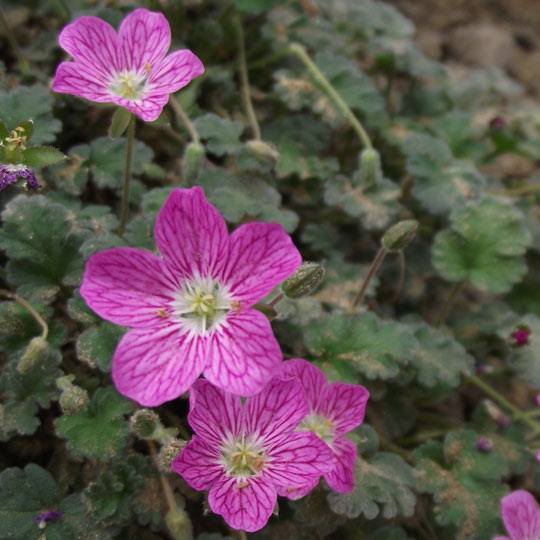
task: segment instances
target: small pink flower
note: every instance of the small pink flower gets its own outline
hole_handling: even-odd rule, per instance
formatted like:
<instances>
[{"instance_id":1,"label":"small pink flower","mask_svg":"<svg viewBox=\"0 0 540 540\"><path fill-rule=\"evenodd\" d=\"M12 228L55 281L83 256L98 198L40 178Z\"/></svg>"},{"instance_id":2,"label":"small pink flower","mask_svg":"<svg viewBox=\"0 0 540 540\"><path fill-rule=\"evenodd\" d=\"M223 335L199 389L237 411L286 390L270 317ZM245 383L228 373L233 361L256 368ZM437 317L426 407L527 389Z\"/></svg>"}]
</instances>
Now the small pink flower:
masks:
<instances>
[{"instance_id":1,"label":"small pink flower","mask_svg":"<svg viewBox=\"0 0 540 540\"><path fill-rule=\"evenodd\" d=\"M280 224L254 222L242 225L229 236L224 219L205 198L201 187L173 190L158 215L154 230L156 243L162 257L141 249L123 247L110 249L93 255L87 263L81 288L81 295L98 315L116 324L133 328L118 343L112 362L112 377L119 392L145 406L157 406L184 393L201 373L215 385L236 394L249 395L259 392L280 367L282 354L267 318L252 307L301 264L301 256Z\"/></svg>"},{"instance_id":2,"label":"small pink flower","mask_svg":"<svg viewBox=\"0 0 540 540\"><path fill-rule=\"evenodd\" d=\"M540 508L532 495L526 491L518 490L506 496L501 499L502 516L505 526L510 537L497 537L492 540L536 540L540 539Z\"/></svg>"},{"instance_id":3,"label":"small pink flower","mask_svg":"<svg viewBox=\"0 0 540 540\"><path fill-rule=\"evenodd\" d=\"M222 516L230 527L251 532L261 529L266 524L274 509L278 493L302 486L326 472L331 463L332 455L327 445L312 432L295 430L308 411L305 393L298 380L275 377L258 395L246 398L243 406L240 397L218 389L207 381L199 380L193 386L190 393L189 423L196 434L172 464L172 469L183 476L190 486L198 490L209 490L208 503L213 512Z\"/></svg>"},{"instance_id":4,"label":"small pink flower","mask_svg":"<svg viewBox=\"0 0 540 540\"><path fill-rule=\"evenodd\" d=\"M369 392L363 386L340 383L333 383L329 385L323 372L307 361L302 359L293 359L282 363L282 375L290 377L298 377L306 393L309 407L309 412L300 424L299 429L314 431L330 447L333 453L332 467L324 476L329 486L336 491L342 493L349 493L354 487L354 466L357 454L356 446L348 439L343 436L362 423L364 418L366 405L369 397ZM296 492L297 497L302 497L318 483L318 478Z\"/></svg>"},{"instance_id":5,"label":"small pink flower","mask_svg":"<svg viewBox=\"0 0 540 540\"><path fill-rule=\"evenodd\" d=\"M522 347L529 344L529 337L532 332L528 327L518 327L511 335L514 341L514 347Z\"/></svg>"},{"instance_id":6,"label":"small pink flower","mask_svg":"<svg viewBox=\"0 0 540 540\"><path fill-rule=\"evenodd\" d=\"M56 92L72 94L97 102L112 102L127 109L146 121L153 121L158 117L169 98L169 94L174 93L204 72L203 63L189 49L178 50L165 57L171 42L170 26L163 14L139 8L125 17L120 25L118 33L106 22L99 18L91 16L79 17L63 29L59 37L59 45L71 55L75 62L62 62L58 67L51 87Z\"/></svg>"}]
</instances>

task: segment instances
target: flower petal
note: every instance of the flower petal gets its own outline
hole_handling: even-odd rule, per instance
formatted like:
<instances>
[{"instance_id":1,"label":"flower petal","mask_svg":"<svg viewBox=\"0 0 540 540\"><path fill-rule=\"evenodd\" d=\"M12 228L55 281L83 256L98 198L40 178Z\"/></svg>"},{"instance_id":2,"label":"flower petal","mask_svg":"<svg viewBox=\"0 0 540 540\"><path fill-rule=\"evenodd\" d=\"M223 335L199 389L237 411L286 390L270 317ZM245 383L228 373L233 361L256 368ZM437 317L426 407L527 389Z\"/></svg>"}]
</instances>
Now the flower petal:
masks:
<instances>
[{"instance_id":1,"label":"flower petal","mask_svg":"<svg viewBox=\"0 0 540 540\"><path fill-rule=\"evenodd\" d=\"M308 483L303 486L299 487L283 486L276 486L276 490L279 496L288 498L292 500L297 500L304 497L316 487L319 483L320 477L313 477Z\"/></svg>"},{"instance_id":2,"label":"flower petal","mask_svg":"<svg viewBox=\"0 0 540 540\"><path fill-rule=\"evenodd\" d=\"M218 387L235 394L246 396L258 393L279 368L282 358L281 350L273 334L270 323L262 313L251 309L241 313L229 312L226 319L222 324L211 336L209 340L208 365L204 371L204 376Z\"/></svg>"},{"instance_id":3,"label":"flower petal","mask_svg":"<svg viewBox=\"0 0 540 540\"><path fill-rule=\"evenodd\" d=\"M230 433L234 436L239 436L241 425L241 414L242 408L240 397L221 390L212 385L209 381L200 380L195 382L190 391L190 411L188 417L189 423L193 430L207 442L218 448Z\"/></svg>"},{"instance_id":4,"label":"flower petal","mask_svg":"<svg viewBox=\"0 0 540 540\"><path fill-rule=\"evenodd\" d=\"M364 418L366 406L369 396L368 390L360 385L356 385L335 382L326 388L320 401L316 412L328 419L334 424L334 433L337 437L353 429L362 423Z\"/></svg>"},{"instance_id":5,"label":"flower petal","mask_svg":"<svg viewBox=\"0 0 540 540\"><path fill-rule=\"evenodd\" d=\"M540 508L534 497L526 491L518 490L506 496L501 499L502 515L504 523L508 532L513 540L527 540L535 538L540 538Z\"/></svg>"},{"instance_id":6,"label":"flower petal","mask_svg":"<svg viewBox=\"0 0 540 540\"><path fill-rule=\"evenodd\" d=\"M326 377L320 369L304 359L297 358L283 362L282 367L282 375L289 377L298 377L306 394L309 406L311 410L315 410L328 385Z\"/></svg>"},{"instance_id":7,"label":"flower petal","mask_svg":"<svg viewBox=\"0 0 540 540\"><path fill-rule=\"evenodd\" d=\"M343 437L339 437L333 441L332 445L333 455L333 464L331 470L325 474L325 479L331 488L340 493L349 493L354 487L354 469L357 453L357 448L350 440Z\"/></svg>"},{"instance_id":8,"label":"flower petal","mask_svg":"<svg viewBox=\"0 0 540 540\"><path fill-rule=\"evenodd\" d=\"M332 451L326 443L311 431L297 431L284 436L267 452L269 459L264 473L277 485L288 488L300 488L305 486L329 471L332 465ZM288 498L299 498L294 496Z\"/></svg>"},{"instance_id":9,"label":"flower petal","mask_svg":"<svg viewBox=\"0 0 540 540\"><path fill-rule=\"evenodd\" d=\"M223 278L235 300L240 301L243 308L252 306L259 300L268 294L275 286L283 281L300 266L302 259L290 236L285 232L281 225L274 223L263 223L257 222L243 225L235 230L230 237L230 243L228 263L223 273Z\"/></svg>"},{"instance_id":10,"label":"flower petal","mask_svg":"<svg viewBox=\"0 0 540 540\"><path fill-rule=\"evenodd\" d=\"M244 423L247 434L257 433L264 442L264 446L271 450L277 442L282 443L283 437L292 436L295 429L307 413L308 409L305 393L297 379L283 379L275 377L256 395L246 398L244 406Z\"/></svg>"},{"instance_id":11,"label":"flower petal","mask_svg":"<svg viewBox=\"0 0 540 540\"><path fill-rule=\"evenodd\" d=\"M191 80L200 75L204 72L204 67L200 59L194 53L187 49L183 49L175 51L167 56L154 66L151 72L148 80L149 90L150 94L159 93L164 93L169 94L177 91L188 84Z\"/></svg>"},{"instance_id":12,"label":"flower petal","mask_svg":"<svg viewBox=\"0 0 540 540\"><path fill-rule=\"evenodd\" d=\"M118 40L115 30L106 22L98 17L90 16L83 16L78 18L73 22L64 27L59 36L59 45L74 58L77 64L84 65L97 75L101 74L105 77L122 69L122 59L118 53Z\"/></svg>"},{"instance_id":13,"label":"flower petal","mask_svg":"<svg viewBox=\"0 0 540 540\"><path fill-rule=\"evenodd\" d=\"M156 406L176 398L186 392L201 372L206 362L206 356L202 340L189 339L187 334L181 334L176 326L169 326L158 331L154 328L131 330L122 338L116 349L112 363L112 378L119 392L145 406Z\"/></svg>"},{"instance_id":14,"label":"flower petal","mask_svg":"<svg viewBox=\"0 0 540 540\"><path fill-rule=\"evenodd\" d=\"M152 253L139 249L120 247L99 252L91 256L86 265L80 292L88 304L99 316L116 324L124 326L143 328L162 326L167 322L167 312L160 316L158 310L168 310L172 299L170 293L178 287L170 276L163 261Z\"/></svg>"},{"instance_id":15,"label":"flower petal","mask_svg":"<svg viewBox=\"0 0 540 540\"><path fill-rule=\"evenodd\" d=\"M234 529L252 532L259 530L265 526L273 512L277 498L276 490L270 481L263 476L250 478L243 482L232 477L223 476L215 481L209 492L208 499L209 506L214 513L222 515L226 523Z\"/></svg>"},{"instance_id":16,"label":"flower petal","mask_svg":"<svg viewBox=\"0 0 540 540\"><path fill-rule=\"evenodd\" d=\"M71 62L61 62L57 68L54 79L52 83L52 88L55 92L75 95L96 102L107 102L111 101L111 95L107 86L107 81L103 80L95 75L93 71L88 69L87 64Z\"/></svg>"},{"instance_id":17,"label":"flower petal","mask_svg":"<svg viewBox=\"0 0 540 540\"><path fill-rule=\"evenodd\" d=\"M171 35L169 23L163 14L158 12L153 12L143 8L139 8L127 15L121 22L118 33L119 48L122 55L124 68L137 71L144 70L147 63L151 68L164 57L170 47Z\"/></svg>"},{"instance_id":18,"label":"flower petal","mask_svg":"<svg viewBox=\"0 0 540 540\"><path fill-rule=\"evenodd\" d=\"M154 121L158 118L169 99L169 94L164 94L162 95L153 95L143 98L134 100L111 95L110 100L116 104L123 107L140 117L143 121L148 122Z\"/></svg>"},{"instance_id":19,"label":"flower petal","mask_svg":"<svg viewBox=\"0 0 540 540\"><path fill-rule=\"evenodd\" d=\"M196 435L194 435L190 442L184 447L179 455L173 461L171 465L171 469L182 476L191 487L197 490L209 490L212 484L220 475L224 474L224 469L219 463L219 452L213 447L209 446L206 442Z\"/></svg>"},{"instance_id":20,"label":"flower petal","mask_svg":"<svg viewBox=\"0 0 540 540\"><path fill-rule=\"evenodd\" d=\"M224 219L215 208L205 199L203 190L197 186L190 189L176 189L171 193L157 217L154 231L157 246L166 260L170 262L181 275L188 278L197 274L203 277L211 276L217 277L228 254L228 233Z\"/></svg>"}]
</instances>

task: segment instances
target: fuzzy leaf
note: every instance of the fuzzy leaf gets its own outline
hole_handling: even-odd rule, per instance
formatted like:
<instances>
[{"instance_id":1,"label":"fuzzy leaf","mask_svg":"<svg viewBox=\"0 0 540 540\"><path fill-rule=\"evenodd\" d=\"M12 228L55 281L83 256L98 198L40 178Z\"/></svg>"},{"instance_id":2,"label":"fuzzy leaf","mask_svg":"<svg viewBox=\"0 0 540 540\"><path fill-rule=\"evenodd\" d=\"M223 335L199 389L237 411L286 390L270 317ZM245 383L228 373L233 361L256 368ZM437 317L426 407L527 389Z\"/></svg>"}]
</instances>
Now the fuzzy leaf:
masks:
<instances>
[{"instance_id":1,"label":"fuzzy leaf","mask_svg":"<svg viewBox=\"0 0 540 540\"><path fill-rule=\"evenodd\" d=\"M27 148L22 151L22 163L30 167L41 167L53 164L67 158L61 151L49 146L32 146L34 147Z\"/></svg>"},{"instance_id":2,"label":"fuzzy leaf","mask_svg":"<svg viewBox=\"0 0 540 540\"><path fill-rule=\"evenodd\" d=\"M239 139L240 135L242 134L243 128L242 124L236 121L232 121L212 113L208 113L195 119L194 124L201 138L207 141L207 145L208 151L218 156L222 156L226 154L234 154L240 151L242 144Z\"/></svg>"},{"instance_id":3,"label":"fuzzy leaf","mask_svg":"<svg viewBox=\"0 0 540 540\"><path fill-rule=\"evenodd\" d=\"M102 371L109 372L111 367L112 356L120 338L125 333L126 329L110 323L104 322L100 326L89 328L82 332L77 341L77 356L79 360L84 362L93 367L97 367Z\"/></svg>"},{"instance_id":4,"label":"fuzzy leaf","mask_svg":"<svg viewBox=\"0 0 540 540\"><path fill-rule=\"evenodd\" d=\"M324 491L320 489L313 489L307 496L295 501L289 503L293 509L295 521L303 525L309 529L316 530L320 536L325 537L329 535L346 522L345 518L329 511L329 505Z\"/></svg>"}]
</instances>

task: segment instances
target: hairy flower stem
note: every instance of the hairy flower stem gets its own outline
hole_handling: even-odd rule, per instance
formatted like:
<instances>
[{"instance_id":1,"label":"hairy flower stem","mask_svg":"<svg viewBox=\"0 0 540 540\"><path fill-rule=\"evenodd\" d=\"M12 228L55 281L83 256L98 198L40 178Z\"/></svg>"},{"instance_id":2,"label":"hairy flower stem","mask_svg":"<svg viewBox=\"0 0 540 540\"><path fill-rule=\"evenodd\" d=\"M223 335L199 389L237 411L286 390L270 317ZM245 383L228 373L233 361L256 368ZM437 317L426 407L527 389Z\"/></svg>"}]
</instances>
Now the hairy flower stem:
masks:
<instances>
[{"instance_id":1,"label":"hairy flower stem","mask_svg":"<svg viewBox=\"0 0 540 540\"><path fill-rule=\"evenodd\" d=\"M0 26L3 30L5 35L6 36L11 47L12 51L15 56L21 72L24 77L26 77L29 75L30 71L29 65L24 57L15 37L8 23L3 11L0 6Z\"/></svg>"},{"instance_id":2,"label":"hairy flower stem","mask_svg":"<svg viewBox=\"0 0 540 540\"><path fill-rule=\"evenodd\" d=\"M178 101L172 94L169 98L169 103L188 131L193 142L199 144L200 142L200 138L198 133L194 125L190 120Z\"/></svg>"},{"instance_id":3,"label":"hairy flower stem","mask_svg":"<svg viewBox=\"0 0 540 540\"><path fill-rule=\"evenodd\" d=\"M119 236L123 236L127 220L129 205L129 196L131 175L133 150L135 134L135 118L132 114L128 124L126 136L127 143L126 144L126 159L124 171L124 177L122 194L121 209L120 223L118 231Z\"/></svg>"},{"instance_id":4,"label":"hairy flower stem","mask_svg":"<svg viewBox=\"0 0 540 540\"><path fill-rule=\"evenodd\" d=\"M241 84L242 96L252 132L254 140L261 140L261 132L252 103L251 98L246 60L244 34L240 18L235 17L233 22L237 40L238 56L238 65Z\"/></svg>"},{"instance_id":5,"label":"hairy flower stem","mask_svg":"<svg viewBox=\"0 0 540 540\"><path fill-rule=\"evenodd\" d=\"M322 87L334 104L347 119L359 137L364 147L370 149L374 148L367 133L360 122L343 99L308 55L304 46L298 43L293 43L289 45L289 52L297 57L304 65L315 79Z\"/></svg>"},{"instance_id":6,"label":"hairy flower stem","mask_svg":"<svg viewBox=\"0 0 540 540\"><path fill-rule=\"evenodd\" d=\"M267 305L271 307L273 307L279 303L284 297L285 295L282 293L280 293L270 301Z\"/></svg>"},{"instance_id":7,"label":"hairy flower stem","mask_svg":"<svg viewBox=\"0 0 540 540\"><path fill-rule=\"evenodd\" d=\"M464 280L459 282L455 283L448 297L440 311L435 322L434 327L440 327L445 320L457 296L465 282Z\"/></svg>"},{"instance_id":8,"label":"hairy flower stem","mask_svg":"<svg viewBox=\"0 0 540 540\"><path fill-rule=\"evenodd\" d=\"M170 510L175 512L179 510L174 496L173 491L168 482L165 476L159 469L157 452L153 441L149 440L148 439L147 443L155 465L159 473L160 479L162 486L164 495L168 506Z\"/></svg>"},{"instance_id":9,"label":"hairy flower stem","mask_svg":"<svg viewBox=\"0 0 540 540\"><path fill-rule=\"evenodd\" d=\"M479 377L474 375L464 376L464 377L467 382L476 386L482 390L501 406L511 412L515 420L521 421L528 425L535 433L540 433L540 423L534 420L523 411L521 410Z\"/></svg>"},{"instance_id":10,"label":"hairy flower stem","mask_svg":"<svg viewBox=\"0 0 540 540\"><path fill-rule=\"evenodd\" d=\"M20 304L27 309L32 316L41 327L42 329L41 338L44 342L47 338L49 330L47 323L31 305L31 304L21 297L16 294L4 289L0 289L0 295L11 299L15 301Z\"/></svg>"},{"instance_id":11,"label":"hairy flower stem","mask_svg":"<svg viewBox=\"0 0 540 540\"><path fill-rule=\"evenodd\" d=\"M364 281L360 290L354 300L352 304L353 311L360 303L363 298L369 284L371 280L376 273L388 251L385 247L381 247L378 252L375 258L372 262L370 266L366 277Z\"/></svg>"}]
</instances>

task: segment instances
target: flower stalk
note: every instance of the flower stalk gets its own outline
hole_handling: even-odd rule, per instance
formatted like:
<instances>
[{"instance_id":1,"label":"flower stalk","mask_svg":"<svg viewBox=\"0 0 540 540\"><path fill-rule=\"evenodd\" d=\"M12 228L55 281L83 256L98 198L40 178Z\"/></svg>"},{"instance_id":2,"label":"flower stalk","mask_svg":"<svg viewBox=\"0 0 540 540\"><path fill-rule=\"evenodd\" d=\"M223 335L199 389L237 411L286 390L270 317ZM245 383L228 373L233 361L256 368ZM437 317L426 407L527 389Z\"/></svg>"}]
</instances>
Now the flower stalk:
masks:
<instances>
[{"instance_id":1,"label":"flower stalk","mask_svg":"<svg viewBox=\"0 0 540 540\"><path fill-rule=\"evenodd\" d=\"M189 118L176 98L172 94L169 99L169 103L188 131L193 142L200 145L200 138L197 130L194 125Z\"/></svg>"},{"instance_id":2,"label":"flower stalk","mask_svg":"<svg viewBox=\"0 0 540 540\"><path fill-rule=\"evenodd\" d=\"M446 319L455 300L458 294L466 281L461 281L456 283L455 283L449 295L439 313L435 322L434 326L437 328L441 326Z\"/></svg>"},{"instance_id":3,"label":"flower stalk","mask_svg":"<svg viewBox=\"0 0 540 540\"><path fill-rule=\"evenodd\" d=\"M118 233L120 237L124 235L129 206L129 198L132 163L132 158L135 134L135 118L132 114L128 124L126 135L126 159L124 171L124 175L122 195L120 223Z\"/></svg>"},{"instance_id":4,"label":"flower stalk","mask_svg":"<svg viewBox=\"0 0 540 540\"><path fill-rule=\"evenodd\" d=\"M381 247L378 252L375 258L372 262L370 266L366 277L364 281L360 290L354 300L352 304L352 308L353 310L359 305L362 300L364 296L368 286L371 280L376 273L388 251L385 247Z\"/></svg>"}]
</instances>

